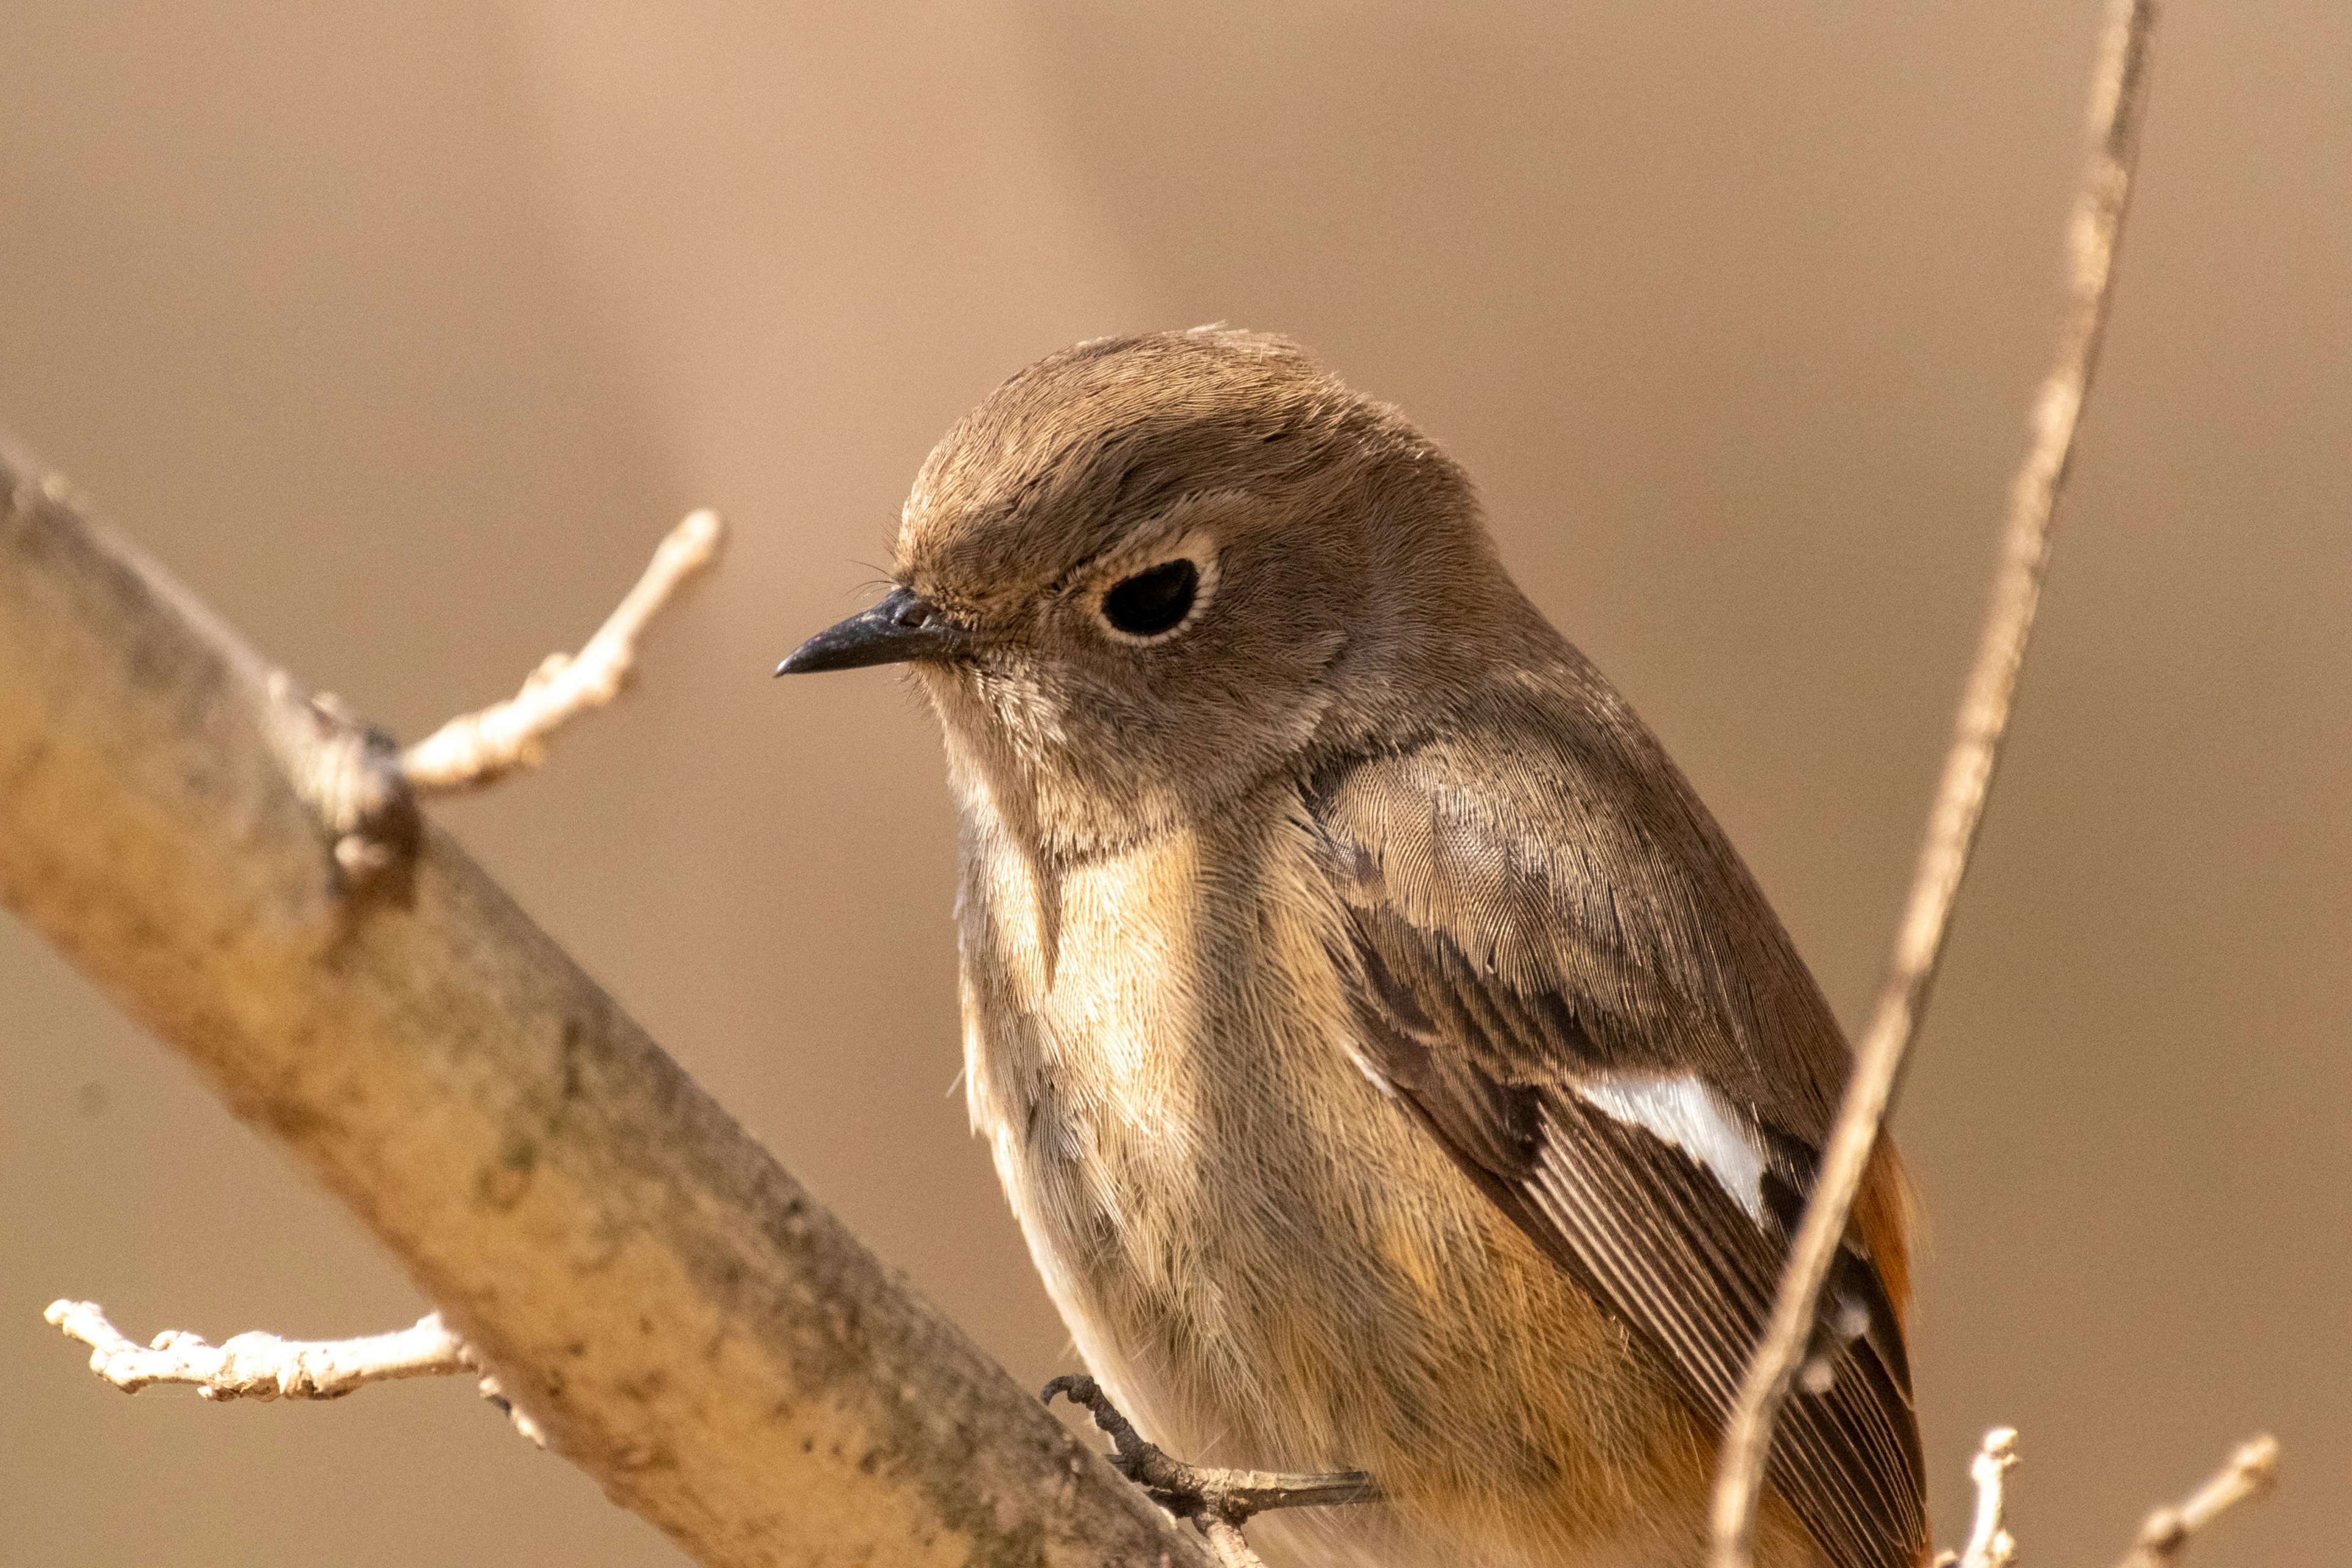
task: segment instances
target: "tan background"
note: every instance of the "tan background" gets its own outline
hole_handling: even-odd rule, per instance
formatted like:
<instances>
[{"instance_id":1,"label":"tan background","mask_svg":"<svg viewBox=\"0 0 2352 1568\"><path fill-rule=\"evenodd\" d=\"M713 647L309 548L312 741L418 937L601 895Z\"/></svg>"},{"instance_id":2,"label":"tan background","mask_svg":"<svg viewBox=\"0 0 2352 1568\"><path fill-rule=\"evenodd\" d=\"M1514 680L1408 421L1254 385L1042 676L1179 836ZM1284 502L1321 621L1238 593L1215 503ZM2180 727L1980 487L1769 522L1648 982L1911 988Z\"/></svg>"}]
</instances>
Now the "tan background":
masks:
<instances>
[{"instance_id":1,"label":"tan background","mask_svg":"<svg viewBox=\"0 0 2352 1568\"><path fill-rule=\"evenodd\" d=\"M724 506L740 531L724 574L660 640L640 694L562 744L554 769L444 816L534 912L858 1231L1031 1383L1069 1363L955 1093L950 823L929 721L879 672L774 685L766 669L803 634L858 605L927 446L999 376L1075 338L1219 319L1298 334L1354 382L1404 403L1481 477L1507 555L1540 603L1626 687L1728 825L1849 1021L1874 985L1982 597L1996 517L2047 339L2095 11L2089 0L1919 5L992 5L10 4L0 114L0 414L265 647L412 737L583 637L688 505ZM1996 1419L2024 1429L2017 1521L2038 1562L2112 1558L2137 1514L2262 1426L2287 1443L2290 1489L2198 1552L2200 1563L2341 1563L2352 1550L2352 5L2176 0L2164 24L2141 201L2017 736L1900 1126L1936 1216L1915 1351L1942 1533L1957 1536L1973 1435ZM54 1294L101 1297L128 1328L347 1333L409 1321L420 1302L352 1226L18 926L0 921L0 1558L29 1563L666 1563L673 1550L455 1386L405 1385L325 1407L227 1406L104 1391L38 1317Z\"/></svg>"}]
</instances>

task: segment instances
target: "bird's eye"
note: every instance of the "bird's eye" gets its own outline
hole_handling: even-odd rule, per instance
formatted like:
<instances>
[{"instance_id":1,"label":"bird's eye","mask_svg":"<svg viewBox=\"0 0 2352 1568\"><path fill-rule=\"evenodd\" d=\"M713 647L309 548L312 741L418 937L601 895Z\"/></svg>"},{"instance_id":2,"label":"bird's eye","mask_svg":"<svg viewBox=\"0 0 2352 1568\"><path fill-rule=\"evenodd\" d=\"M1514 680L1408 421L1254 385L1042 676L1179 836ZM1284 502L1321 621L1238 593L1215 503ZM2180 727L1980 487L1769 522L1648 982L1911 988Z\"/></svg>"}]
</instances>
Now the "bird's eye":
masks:
<instances>
[{"instance_id":1,"label":"bird's eye","mask_svg":"<svg viewBox=\"0 0 2352 1568\"><path fill-rule=\"evenodd\" d=\"M1129 576L1109 588L1102 597L1102 614L1115 630L1134 637L1152 637L1170 632L1181 624L1194 605L1200 584L1200 570L1192 560L1180 557Z\"/></svg>"}]
</instances>

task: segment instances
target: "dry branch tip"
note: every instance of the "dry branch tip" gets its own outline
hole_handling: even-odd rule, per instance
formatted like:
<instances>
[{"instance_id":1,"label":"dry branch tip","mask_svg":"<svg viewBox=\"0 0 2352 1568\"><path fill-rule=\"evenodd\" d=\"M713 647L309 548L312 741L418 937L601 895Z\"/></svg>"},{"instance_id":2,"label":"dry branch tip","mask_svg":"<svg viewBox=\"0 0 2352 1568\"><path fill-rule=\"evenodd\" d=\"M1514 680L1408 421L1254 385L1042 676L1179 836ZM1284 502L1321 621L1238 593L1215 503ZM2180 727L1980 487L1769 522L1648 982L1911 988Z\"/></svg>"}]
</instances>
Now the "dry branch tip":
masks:
<instances>
[{"instance_id":1,"label":"dry branch tip","mask_svg":"<svg viewBox=\"0 0 2352 1568\"><path fill-rule=\"evenodd\" d=\"M2180 1561L2191 1538L2230 1508L2267 1494L2276 1484L2281 1448L2276 1439L2265 1433L2242 1443L2216 1474L2179 1504L2160 1506L2149 1513L2120 1568L2169 1568Z\"/></svg>"},{"instance_id":2,"label":"dry branch tip","mask_svg":"<svg viewBox=\"0 0 2352 1568\"><path fill-rule=\"evenodd\" d=\"M552 653L526 679L517 696L452 720L401 754L400 766L410 788L418 797L458 793L482 787L520 768L536 766L543 760L547 743L562 727L619 696L634 675L639 643L651 622L714 563L725 542L725 526L718 512L704 508L689 514L662 541L640 579L577 655Z\"/></svg>"},{"instance_id":3,"label":"dry branch tip","mask_svg":"<svg viewBox=\"0 0 2352 1568\"><path fill-rule=\"evenodd\" d=\"M207 1399L328 1399L341 1397L369 1383L416 1376L448 1375L473 1371L462 1342L444 1326L437 1313L429 1313L409 1328L383 1334L337 1341L298 1342L258 1331L237 1334L216 1347L188 1331L164 1330L143 1348L121 1334L97 1302L59 1300L47 1309L46 1321L92 1349L90 1368L100 1378L131 1394L157 1384L192 1384Z\"/></svg>"},{"instance_id":4,"label":"dry branch tip","mask_svg":"<svg viewBox=\"0 0 2352 1568\"><path fill-rule=\"evenodd\" d=\"M2005 1527L2005 1482L2008 1472L2018 1465L2015 1428L1997 1427L1988 1430L1969 1468L1975 1492L1975 1506L1969 1536L1963 1551L1940 1554L1936 1561L1937 1568L2011 1568L2018 1557L2017 1542Z\"/></svg>"},{"instance_id":5,"label":"dry branch tip","mask_svg":"<svg viewBox=\"0 0 2352 1568\"><path fill-rule=\"evenodd\" d=\"M45 1319L69 1337L91 1347L90 1370L102 1380L131 1394L157 1384L190 1384L207 1401L339 1399L369 1384L425 1376L475 1375L480 1393L508 1415L520 1433L543 1448L544 1434L514 1405L435 1311L404 1330L336 1341L293 1341L258 1330L236 1335L215 1347L191 1331L166 1329L143 1348L118 1331L97 1302L59 1299L46 1309Z\"/></svg>"}]
</instances>

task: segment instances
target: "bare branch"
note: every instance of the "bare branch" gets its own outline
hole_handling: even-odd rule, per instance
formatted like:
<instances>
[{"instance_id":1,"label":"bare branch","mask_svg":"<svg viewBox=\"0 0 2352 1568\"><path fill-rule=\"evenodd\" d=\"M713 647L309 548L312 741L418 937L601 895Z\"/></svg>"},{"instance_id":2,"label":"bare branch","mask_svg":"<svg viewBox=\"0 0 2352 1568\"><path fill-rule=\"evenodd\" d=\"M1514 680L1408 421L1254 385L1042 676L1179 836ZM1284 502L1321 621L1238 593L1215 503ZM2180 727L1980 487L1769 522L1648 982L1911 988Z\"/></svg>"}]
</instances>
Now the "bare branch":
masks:
<instances>
[{"instance_id":1,"label":"bare branch","mask_svg":"<svg viewBox=\"0 0 2352 1568\"><path fill-rule=\"evenodd\" d=\"M400 764L412 790L420 797L480 788L516 769L540 765L552 733L583 714L610 702L625 689L634 673L637 644L652 620L715 563L725 540L724 524L717 512L701 509L688 515L660 544L641 578L577 656L551 653L528 678L516 697L450 721L402 754Z\"/></svg>"},{"instance_id":2,"label":"bare branch","mask_svg":"<svg viewBox=\"0 0 2352 1568\"><path fill-rule=\"evenodd\" d=\"M462 1342L432 1312L406 1330L347 1340L308 1342L288 1340L259 1331L237 1334L215 1348L188 1331L165 1330L142 1348L118 1331L96 1302L62 1300L49 1305L45 1318L68 1336L92 1347L91 1369L100 1378L130 1394L158 1384L192 1384L209 1400L335 1399L373 1382L473 1373Z\"/></svg>"},{"instance_id":3,"label":"bare branch","mask_svg":"<svg viewBox=\"0 0 2352 1568\"><path fill-rule=\"evenodd\" d=\"M2223 1468L2180 1504L2159 1507L2149 1514L2119 1568L2177 1568L2189 1540L2228 1508L2267 1493L2275 1485L2280 1451L2276 1439L2263 1434L2241 1445ZM1988 1431L1969 1470L1976 1489L1976 1506L1969 1538L1964 1552L1939 1553L1934 1568L2012 1568L2018 1559L2018 1544L2005 1527L2005 1477L2017 1465L2014 1428L1998 1427Z\"/></svg>"},{"instance_id":4,"label":"bare branch","mask_svg":"<svg viewBox=\"0 0 2352 1568\"><path fill-rule=\"evenodd\" d=\"M2005 1527L2005 1478L2019 1461L2015 1449L2017 1434L2014 1428L1996 1427L1987 1431L1979 1452L1970 1464L1970 1476L1975 1488L1975 1508L1969 1537L1962 1552L1941 1553L1936 1560L1937 1568L2012 1568L2018 1558L2017 1543Z\"/></svg>"},{"instance_id":5,"label":"bare branch","mask_svg":"<svg viewBox=\"0 0 2352 1568\"><path fill-rule=\"evenodd\" d=\"M544 1448L545 1434L506 1396L494 1377L481 1371L462 1342L432 1312L406 1330L339 1341L300 1342L257 1331L234 1336L216 1348L187 1331L165 1330L142 1348L119 1332L97 1302L59 1300L46 1310L45 1320L91 1348L90 1368L100 1379L131 1394L156 1384L191 1384L207 1400L336 1399L369 1384L423 1376L468 1375L476 1378L479 1394L500 1409L524 1436Z\"/></svg>"},{"instance_id":6,"label":"bare branch","mask_svg":"<svg viewBox=\"0 0 2352 1568\"><path fill-rule=\"evenodd\" d=\"M93 521L69 486L0 442L0 899L196 1069L235 1110L351 1207L559 1452L706 1564L1004 1563L1202 1564L1208 1554L866 1250L749 1137L398 788L397 749L268 664L133 546ZM352 876L341 847L365 836L387 849L380 875Z\"/></svg>"},{"instance_id":7,"label":"bare branch","mask_svg":"<svg viewBox=\"0 0 2352 1568\"><path fill-rule=\"evenodd\" d=\"M2090 104L2094 150L2070 227L2071 282L2053 363L2035 405L2032 442L2011 492L2000 568L1884 987L1854 1063L1762 1342L1754 1354L1726 1432L1711 1511L1712 1561L1717 1568L1749 1568L1759 1498L1778 1414L1805 1360L1822 1288L1835 1257L1933 981L1954 903L1970 857L2014 699L2050 549L2053 515L2101 342L2120 229L2129 198L2146 97L2154 0L2110 0Z\"/></svg>"},{"instance_id":8,"label":"bare branch","mask_svg":"<svg viewBox=\"0 0 2352 1568\"><path fill-rule=\"evenodd\" d=\"M2263 1434L2242 1444L2218 1472L2180 1504L2159 1507L2147 1516L2129 1553L2122 1560L2121 1568L2170 1568L2181 1561L2189 1540L2224 1511L2241 1502L2264 1495L2276 1485L2280 1448L2274 1437Z\"/></svg>"}]
</instances>

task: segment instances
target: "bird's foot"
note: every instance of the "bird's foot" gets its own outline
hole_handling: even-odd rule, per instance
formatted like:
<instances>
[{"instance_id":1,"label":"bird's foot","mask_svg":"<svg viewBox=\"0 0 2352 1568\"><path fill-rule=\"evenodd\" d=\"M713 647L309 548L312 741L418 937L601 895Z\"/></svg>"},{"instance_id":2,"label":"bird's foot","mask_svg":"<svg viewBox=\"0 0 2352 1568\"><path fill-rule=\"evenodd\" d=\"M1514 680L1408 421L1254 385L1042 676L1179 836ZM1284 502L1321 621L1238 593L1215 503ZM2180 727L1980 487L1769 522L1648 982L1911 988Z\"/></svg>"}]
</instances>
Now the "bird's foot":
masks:
<instances>
[{"instance_id":1,"label":"bird's foot","mask_svg":"<svg viewBox=\"0 0 2352 1568\"><path fill-rule=\"evenodd\" d=\"M1049 1405L1058 1395L1087 1409L1097 1425L1115 1443L1111 1464L1176 1517L1192 1521L1208 1540L1223 1564L1255 1564L1240 1535L1240 1526L1256 1513L1285 1508L1339 1505L1380 1500L1374 1478L1361 1470L1312 1475L1196 1466L1175 1458L1141 1436L1091 1375L1076 1374L1057 1377L1045 1385L1041 1397Z\"/></svg>"}]
</instances>

